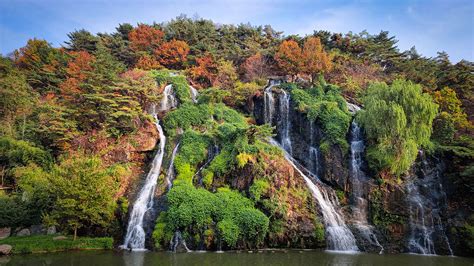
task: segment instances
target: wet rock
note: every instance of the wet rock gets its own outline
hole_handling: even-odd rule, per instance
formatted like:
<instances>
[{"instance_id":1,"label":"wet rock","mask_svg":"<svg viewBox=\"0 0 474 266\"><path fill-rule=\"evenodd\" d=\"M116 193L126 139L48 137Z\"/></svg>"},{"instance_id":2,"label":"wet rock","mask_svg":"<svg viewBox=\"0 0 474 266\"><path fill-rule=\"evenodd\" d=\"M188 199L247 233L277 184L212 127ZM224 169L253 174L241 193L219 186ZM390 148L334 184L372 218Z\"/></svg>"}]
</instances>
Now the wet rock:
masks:
<instances>
[{"instance_id":1,"label":"wet rock","mask_svg":"<svg viewBox=\"0 0 474 266\"><path fill-rule=\"evenodd\" d=\"M0 245L0 255L9 255L11 253L12 247L11 245L3 244L4 245Z\"/></svg>"},{"instance_id":2,"label":"wet rock","mask_svg":"<svg viewBox=\"0 0 474 266\"><path fill-rule=\"evenodd\" d=\"M3 228L0 228L0 240L3 239L4 239L10 236L11 234L11 228L7 227Z\"/></svg>"},{"instance_id":3,"label":"wet rock","mask_svg":"<svg viewBox=\"0 0 474 266\"><path fill-rule=\"evenodd\" d=\"M188 252L190 251L186 244L185 240L182 236L181 232L177 231L176 231L170 243L170 247L173 252L178 253L183 253Z\"/></svg>"}]
</instances>

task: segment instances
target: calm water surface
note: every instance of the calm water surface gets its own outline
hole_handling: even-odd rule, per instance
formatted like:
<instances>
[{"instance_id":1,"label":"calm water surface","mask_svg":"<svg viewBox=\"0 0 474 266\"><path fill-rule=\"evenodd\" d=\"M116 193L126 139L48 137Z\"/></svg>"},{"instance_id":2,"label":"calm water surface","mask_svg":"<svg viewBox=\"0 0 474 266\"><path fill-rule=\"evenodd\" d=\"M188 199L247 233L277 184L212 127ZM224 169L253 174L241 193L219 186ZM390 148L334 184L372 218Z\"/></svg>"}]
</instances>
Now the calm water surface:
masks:
<instances>
[{"instance_id":1,"label":"calm water surface","mask_svg":"<svg viewBox=\"0 0 474 266\"><path fill-rule=\"evenodd\" d=\"M266 251L259 253L216 253L212 252L202 253L195 252L184 254L176 254L165 252L136 252L132 253L126 252L102 251L79 251L73 252L25 255L21 256L0 257L0 265L10 265L87 266L104 266L111 265L118 266L122 265L129 266L158 265L223 265L228 266L293 265L371 265L394 266L425 266L474 265L474 259L470 258L439 256L426 256L405 254L393 255L381 255L361 253L353 254L336 253L321 251L290 251L286 252L278 251L274 252Z\"/></svg>"}]
</instances>

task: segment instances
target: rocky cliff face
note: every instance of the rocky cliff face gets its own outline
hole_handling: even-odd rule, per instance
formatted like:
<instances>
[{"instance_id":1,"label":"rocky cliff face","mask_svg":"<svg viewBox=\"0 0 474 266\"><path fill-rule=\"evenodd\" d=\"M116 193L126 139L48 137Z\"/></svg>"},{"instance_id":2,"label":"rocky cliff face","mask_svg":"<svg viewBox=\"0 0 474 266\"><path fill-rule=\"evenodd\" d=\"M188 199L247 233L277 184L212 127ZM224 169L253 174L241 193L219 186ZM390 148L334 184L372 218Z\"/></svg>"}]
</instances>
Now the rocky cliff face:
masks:
<instances>
[{"instance_id":1,"label":"rocky cliff face","mask_svg":"<svg viewBox=\"0 0 474 266\"><path fill-rule=\"evenodd\" d=\"M421 153L419 157L408 174L400 179L378 180L369 176L369 185L368 201L369 209L368 222L375 227L375 232L380 243L386 253L414 252L419 253L448 255L453 254L466 255L471 254L474 241L470 232L474 218L469 216L473 211L472 196L466 199L465 195L470 195L466 190L466 184L459 184L446 177L446 169L442 160ZM337 190L344 191L346 197L350 198L351 189L349 180L348 153L336 145L331 146L328 151L324 152L313 150L319 146L324 136L319 123L308 121L306 115L296 111L290 100L290 109L289 113L291 146L292 156L308 169L317 174L321 180ZM249 109L253 114L257 124L263 124L265 120L265 106L263 93L253 97L253 103ZM378 248L370 245L364 246L363 241L358 241L359 249L371 252L378 252ZM281 114L275 109L272 125L281 119ZM350 225L351 210L346 208L346 217ZM275 106L279 106L280 97L274 95ZM275 138L281 142L282 134L277 131ZM317 159L319 167L314 167L314 159ZM357 230L353 228L354 235L359 238ZM342 200L342 204L351 204L346 200ZM278 90L273 90L273 94L278 94ZM463 191L462 196L455 191Z\"/></svg>"},{"instance_id":2,"label":"rocky cliff face","mask_svg":"<svg viewBox=\"0 0 474 266\"><path fill-rule=\"evenodd\" d=\"M117 163L127 163L131 170L129 175L122 179L119 191L116 195L117 198L124 196L130 197L135 191L140 182L137 182L140 176L145 173L149 153L154 149L156 144L159 140L159 135L154 124L149 121L144 121L139 129L135 133L123 136L119 139L111 138L102 132L92 132L87 135L75 140L73 144L74 149L81 149L87 152L100 155L103 160L108 166Z\"/></svg>"},{"instance_id":3,"label":"rocky cliff face","mask_svg":"<svg viewBox=\"0 0 474 266\"><path fill-rule=\"evenodd\" d=\"M291 128L290 131L290 138L292 142L292 156L302 163L303 166L317 174L322 181L340 190L347 191L348 187L348 162L347 151L342 150L338 145L332 145L329 149L329 151L324 153L320 151L312 153L311 148L315 148L319 146L324 136L320 125L316 122L312 122L307 119L306 115L296 111L290 100L290 110L289 115ZM263 95L258 95L253 98L253 113L257 124L264 124L264 100ZM275 111L274 119L278 121L281 114ZM319 167L314 166L315 155L319 161ZM275 97L275 105L278 106L280 97ZM281 136L277 131L276 139L281 141Z\"/></svg>"}]
</instances>

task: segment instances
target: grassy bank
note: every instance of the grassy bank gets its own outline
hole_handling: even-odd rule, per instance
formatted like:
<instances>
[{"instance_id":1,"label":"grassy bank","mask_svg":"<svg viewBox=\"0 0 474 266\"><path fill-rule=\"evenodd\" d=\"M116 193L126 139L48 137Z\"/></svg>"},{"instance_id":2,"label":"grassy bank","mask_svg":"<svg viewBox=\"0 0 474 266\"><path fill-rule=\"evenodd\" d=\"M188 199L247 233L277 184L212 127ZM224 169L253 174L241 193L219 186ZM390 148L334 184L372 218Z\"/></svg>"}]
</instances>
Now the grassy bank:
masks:
<instances>
[{"instance_id":1,"label":"grassy bank","mask_svg":"<svg viewBox=\"0 0 474 266\"><path fill-rule=\"evenodd\" d=\"M38 236L10 237L6 239L0 240L0 244L7 244L13 246L12 254L39 253L72 250L101 249L113 249L113 239L109 237L92 238L88 237L78 237L74 242L72 236L68 236L67 239L61 240L53 240L54 236L49 235L47 236L42 235Z\"/></svg>"}]
</instances>

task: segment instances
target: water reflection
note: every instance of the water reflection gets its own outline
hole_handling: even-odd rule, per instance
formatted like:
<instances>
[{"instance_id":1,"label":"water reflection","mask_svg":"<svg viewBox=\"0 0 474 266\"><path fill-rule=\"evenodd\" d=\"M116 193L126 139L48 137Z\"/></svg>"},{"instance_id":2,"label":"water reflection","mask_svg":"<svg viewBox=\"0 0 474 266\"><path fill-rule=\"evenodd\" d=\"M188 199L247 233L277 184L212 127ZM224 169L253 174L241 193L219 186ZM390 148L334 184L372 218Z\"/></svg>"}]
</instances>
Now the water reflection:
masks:
<instances>
[{"instance_id":1,"label":"water reflection","mask_svg":"<svg viewBox=\"0 0 474 266\"><path fill-rule=\"evenodd\" d=\"M21 255L6 257L0 257L0 265L14 266L18 265L79 266L120 266L183 265L191 265L201 266L212 265L239 266L294 265L371 265L394 266L435 266L466 265L473 266L474 258L467 258L440 256L425 256L404 254L394 255L384 255L361 253L352 254L320 251L273 250L249 253L245 252L227 252L223 253L209 252L194 252L183 254L176 254L168 252L139 252L117 251L83 251L60 253Z\"/></svg>"}]
</instances>

